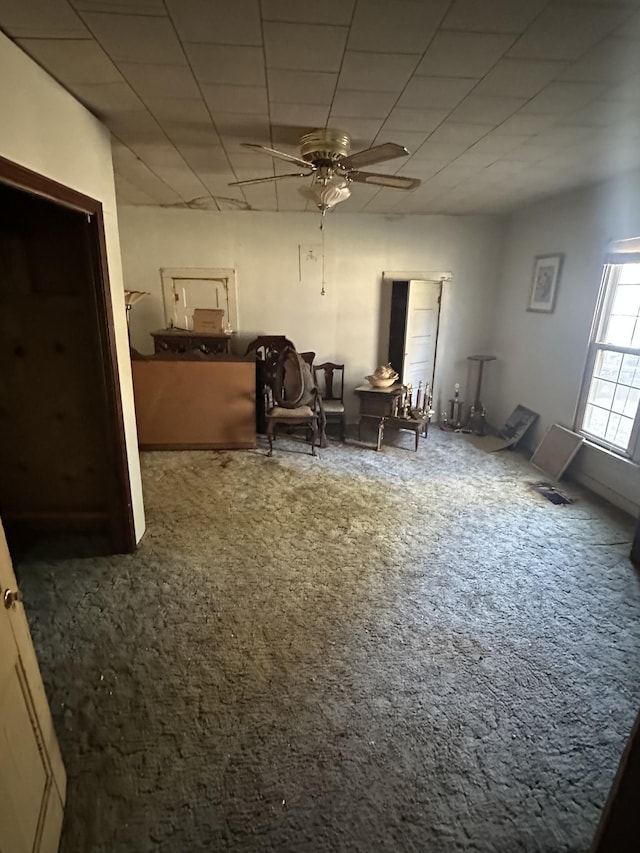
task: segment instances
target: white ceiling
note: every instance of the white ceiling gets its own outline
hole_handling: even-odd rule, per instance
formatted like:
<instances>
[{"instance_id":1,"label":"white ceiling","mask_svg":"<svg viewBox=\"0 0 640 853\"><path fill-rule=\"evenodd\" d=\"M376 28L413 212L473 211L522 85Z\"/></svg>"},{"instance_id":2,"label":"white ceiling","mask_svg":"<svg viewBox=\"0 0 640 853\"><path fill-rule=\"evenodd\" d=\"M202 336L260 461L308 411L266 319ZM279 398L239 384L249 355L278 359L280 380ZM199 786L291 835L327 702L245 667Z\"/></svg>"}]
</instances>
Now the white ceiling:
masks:
<instances>
[{"instance_id":1,"label":"white ceiling","mask_svg":"<svg viewBox=\"0 0 640 853\"><path fill-rule=\"evenodd\" d=\"M0 0L0 28L96 115L113 133L117 193L120 203L229 209L307 210L307 202L296 190L310 181L296 178L241 188L228 186L228 182L290 172L292 166L240 147L242 142L261 143L294 153L300 132L327 125L352 134L354 151L390 140L407 146L412 156L368 169L420 178L423 186L411 192L354 184L351 199L335 208L339 212L467 214L507 212L540 197L593 182L640 165L640 0L253 0Z\"/></svg>"}]
</instances>

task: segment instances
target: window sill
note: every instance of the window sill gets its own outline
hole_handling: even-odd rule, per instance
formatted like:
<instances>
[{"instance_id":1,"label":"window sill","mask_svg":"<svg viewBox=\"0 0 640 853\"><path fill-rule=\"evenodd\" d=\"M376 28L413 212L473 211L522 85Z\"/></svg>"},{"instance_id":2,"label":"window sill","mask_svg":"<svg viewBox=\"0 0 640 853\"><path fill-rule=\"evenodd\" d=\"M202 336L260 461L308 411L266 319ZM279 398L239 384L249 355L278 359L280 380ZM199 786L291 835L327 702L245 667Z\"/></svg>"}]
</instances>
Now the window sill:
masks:
<instances>
[{"instance_id":1,"label":"window sill","mask_svg":"<svg viewBox=\"0 0 640 853\"><path fill-rule=\"evenodd\" d=\"M592 449L617 462L627 465L636 470L640 470L640 464L629 457L616 452L597 443L585 437L583 446Z\"/></svg>"}]
</instances>

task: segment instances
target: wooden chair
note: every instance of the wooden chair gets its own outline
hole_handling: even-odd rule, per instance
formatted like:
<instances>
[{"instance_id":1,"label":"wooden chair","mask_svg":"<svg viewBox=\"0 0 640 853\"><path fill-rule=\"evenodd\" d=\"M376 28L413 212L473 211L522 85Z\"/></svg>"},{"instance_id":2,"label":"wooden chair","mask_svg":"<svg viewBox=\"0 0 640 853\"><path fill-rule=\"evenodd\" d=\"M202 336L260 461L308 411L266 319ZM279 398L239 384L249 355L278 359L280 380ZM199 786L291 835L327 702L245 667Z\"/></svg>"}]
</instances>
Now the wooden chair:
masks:
<instances>
[{"instance_id":1,"label":"wooden chair","mask_svg":"<svg viewBox=\"0 0 640 853\"><path fill-rule=\"evenodd\" d=\"M300 360L301 356L291 347L282 351L278 359L274 376L270 384L265 385L267 435L269 443L269 456L273 455L273 444L278 426L285 426L289 429L296 427L304 427L311 442L311 454L316 457L316 444L323 448L327 446L325 431L325 422L322 400L315 385L314 377L306 362Z\"/></svg>"},{"instance_id":2,"label":"wooden chair","mask_svg":"<svg viewBox=\"0 0 640 853\"><path fill-rule=\"evenodd\" d=\"M265 386L271 386L274 380L277 361L280 354L287 346L295 349L295 345L285 335L260 335L248 344L245 355L254 354L256 361L256 431L263 434L266 430L266 408L264 394Z\"/></svg>"},{"instance_id":3,"label":"wooden chair","mask_svg":"<svg viewBox=\"0 0 640 853\"><path fill-rule=\"evenodd\" d=\"M340 423L340 431L341 440L344 441L345 435L344 377L344 364L338 364L329 362L313 366L314 379L321 395L324 413L327 423L334 421ZM318 374L322 374L322 380L318 382Z\"/></svg>"}]
</instances>

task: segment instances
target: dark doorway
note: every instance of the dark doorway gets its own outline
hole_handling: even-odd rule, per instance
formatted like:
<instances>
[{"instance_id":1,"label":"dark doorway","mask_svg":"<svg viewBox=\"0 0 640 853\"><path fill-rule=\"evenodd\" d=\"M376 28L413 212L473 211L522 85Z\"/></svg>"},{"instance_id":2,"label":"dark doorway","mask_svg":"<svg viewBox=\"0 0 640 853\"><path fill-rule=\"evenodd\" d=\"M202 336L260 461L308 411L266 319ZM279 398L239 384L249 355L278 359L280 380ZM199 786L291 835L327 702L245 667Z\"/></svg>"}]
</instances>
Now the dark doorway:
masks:
<instances>
[{"instance_id":1,"label":"dark doorway","mask_svg":"<svg viewBox=\"0 0 640 853\"><path fill-rule=\"evenodd\" d=\"M64 533L72 544L79 533L78 552L87 553L87 533L94 539L97 551L130 552L136 548L106 262L100 204L2 160L0 164L0 511L11 548L19 550L45 536ZM53 200L58 192L64 203Z\"/></svg>"}]
</instances>

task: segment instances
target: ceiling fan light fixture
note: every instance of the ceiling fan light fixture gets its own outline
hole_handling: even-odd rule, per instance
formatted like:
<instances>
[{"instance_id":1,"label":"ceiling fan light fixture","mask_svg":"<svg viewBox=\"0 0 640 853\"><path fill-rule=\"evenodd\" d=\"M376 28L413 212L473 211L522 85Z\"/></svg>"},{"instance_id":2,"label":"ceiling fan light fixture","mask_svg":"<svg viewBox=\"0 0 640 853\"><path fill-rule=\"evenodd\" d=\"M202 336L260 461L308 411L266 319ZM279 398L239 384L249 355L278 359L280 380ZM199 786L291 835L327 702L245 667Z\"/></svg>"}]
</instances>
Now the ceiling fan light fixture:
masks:
<instances>
[{"instance_id":1,"label":"ceiling fan light fixture","mask_svg":"<svg viewBox=\"0 0 640 853\"><path fill-rule=\"evenodd\" d=\"M299 188L299 193L309 200L313 201L319 209L324 213L340 203L347 200L351 194L347 180L341 176L335 175L330 178L315 176L310 186Z\"/></svg>"}]
</instances>

